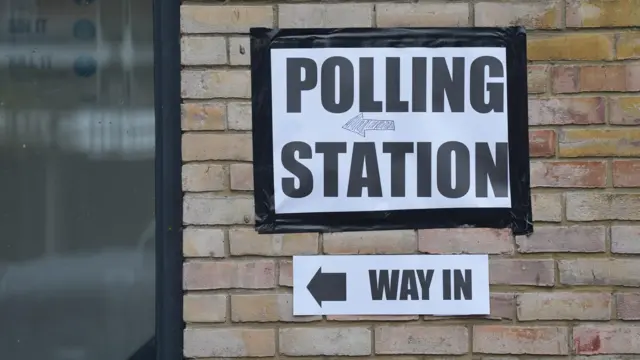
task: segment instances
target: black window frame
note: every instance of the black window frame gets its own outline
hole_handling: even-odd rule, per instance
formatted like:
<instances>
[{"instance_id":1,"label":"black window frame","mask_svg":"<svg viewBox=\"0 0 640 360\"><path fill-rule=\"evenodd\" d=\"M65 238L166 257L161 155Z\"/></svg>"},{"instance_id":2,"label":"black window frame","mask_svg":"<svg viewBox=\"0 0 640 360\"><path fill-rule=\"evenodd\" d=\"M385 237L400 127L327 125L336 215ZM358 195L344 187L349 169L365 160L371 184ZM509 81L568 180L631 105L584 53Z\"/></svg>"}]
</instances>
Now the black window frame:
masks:
<instances>
[{"instance_id":1,"label":"black window frame","mask_svg":"<svg viewBox=\"0 0 640 360\"><path fill-rule=\"evenodd\" d=\"M156 241L156 310L155 343L156 360L174 360L183 358L183 334L184 324L182 312L183 305L182 282L182 200L181 177L180 72L180 1L164 0L153 0L154 68L154 90L156 131L155 138L155 197Z\"/></svg>"}]
</instances>

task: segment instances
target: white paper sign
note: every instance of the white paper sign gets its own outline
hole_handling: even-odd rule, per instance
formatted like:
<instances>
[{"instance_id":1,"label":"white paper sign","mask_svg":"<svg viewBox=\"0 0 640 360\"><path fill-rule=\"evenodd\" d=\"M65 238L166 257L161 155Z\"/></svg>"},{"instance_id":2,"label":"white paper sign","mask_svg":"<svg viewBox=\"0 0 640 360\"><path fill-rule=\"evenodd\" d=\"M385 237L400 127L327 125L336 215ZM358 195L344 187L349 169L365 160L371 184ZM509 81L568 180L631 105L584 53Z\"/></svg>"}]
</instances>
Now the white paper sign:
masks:
<instances>
[{"instance_id":1,"label":"white paper sign","mask_svg":"<svg viewBox=\"0 0 640 360\"><path fill-rule=\"evenodd\" d=\"M345 212L451 208L511 208L511 197L509 184L506 55L504 48L309 48L305 49L271 49L275 213Z\"/></svg>"},{"instance_id":2,"label":"white paper sign","mask_svg":"<svg viewBox=\"0 0 640 360\"><path fill-rule=\"evenodd\" d=\"M335 256L293 256L294 315L486 315L490 313L490 304L488 255L339 255Z\"/></svg>"}]
</instances>

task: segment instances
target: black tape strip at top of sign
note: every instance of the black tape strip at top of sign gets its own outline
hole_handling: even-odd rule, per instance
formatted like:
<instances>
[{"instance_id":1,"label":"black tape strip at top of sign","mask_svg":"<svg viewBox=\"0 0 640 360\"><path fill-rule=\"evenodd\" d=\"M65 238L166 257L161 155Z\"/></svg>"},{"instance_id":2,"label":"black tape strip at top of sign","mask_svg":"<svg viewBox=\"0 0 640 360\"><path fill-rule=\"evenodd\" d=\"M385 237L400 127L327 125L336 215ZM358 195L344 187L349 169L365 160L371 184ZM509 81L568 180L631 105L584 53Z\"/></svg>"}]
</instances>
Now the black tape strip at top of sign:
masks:
<instances>
[{"instance_id":1,"label":"black tape strip at top of sign","mask_svg":"<svg viewBox=\"0 0 640 360\"><path fill-rule=\"evenodd\" d=\"M260 233L330 232L409 229L458 228L510 228L515 235L526 235L533 232L529 163L527 87L526 31L521 27L505 27L501 28L357 28L285 29L251 28L251 40L252 114L256 230ZM509 165L512 208L473 208L314 213L276 214L274 202L273 136L272 131L271 57L270 50L274 48L339 48L344 47L506 47L507 73Z\"/></svg>"}]
</instances>

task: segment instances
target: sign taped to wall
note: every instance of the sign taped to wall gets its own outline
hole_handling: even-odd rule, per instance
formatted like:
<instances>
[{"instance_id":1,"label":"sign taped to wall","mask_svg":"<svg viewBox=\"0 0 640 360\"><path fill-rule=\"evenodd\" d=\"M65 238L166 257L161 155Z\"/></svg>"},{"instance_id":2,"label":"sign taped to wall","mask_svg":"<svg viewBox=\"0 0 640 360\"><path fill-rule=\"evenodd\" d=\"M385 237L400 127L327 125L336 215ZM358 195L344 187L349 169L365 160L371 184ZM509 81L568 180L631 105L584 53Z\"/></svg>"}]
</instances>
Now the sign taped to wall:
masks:
<instances>
[{"instance_id":1,"label":"sign taped to wall","mask_svg":"<svg viewBox=\"0 0 640 360\"><path fill-rule=\"evenodd\" d=\"M343 255L321 256L293 256L293 312L295 316L302 315L487 315L490 311L488 255Z\"/></svg>"},{"instance_id":2,"label":"sign taped to wall","mask_svg":"<svg viewBox=\"0 0 640 360\"><path fill-rule=\"evenodd\" d=\"M519 27L504 28L370 29L276 29L254 28L251 32L252 100L256 228L261 233L316 231L321 232L380 229L471 227L511 228L516 235L532 233L529 179L526 50L526 33Z\"/></svg>"}]
</instances>

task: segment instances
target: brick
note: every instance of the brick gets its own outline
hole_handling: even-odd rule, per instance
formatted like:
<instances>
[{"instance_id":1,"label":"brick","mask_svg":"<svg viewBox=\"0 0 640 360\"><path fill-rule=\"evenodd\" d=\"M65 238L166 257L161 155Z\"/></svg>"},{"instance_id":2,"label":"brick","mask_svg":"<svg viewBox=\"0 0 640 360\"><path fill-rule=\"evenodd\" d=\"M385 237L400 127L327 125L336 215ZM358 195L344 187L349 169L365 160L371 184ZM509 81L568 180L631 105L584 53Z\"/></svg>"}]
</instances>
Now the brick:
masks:
<instances>
[{"instance_id":1,"label":"brick","mask_svg":"<svg viewBox=\"0 0 640 360\"><path fill-rule=\"evenodd\" d=\"M183 70L181 73L181 97L187 99L235 98L250 98L251 94L251 89L250 74L249 70Z\"/></svg>"},{"instance_id":2,"label":"brick","mask_svg":"<svg viewBox=\"0 0 640 360\"><path fill-rule=\"evenodd\" d=\"M372 25L373 11L373 5L369 4L356 4L350 3L348 4L283 4L278 6L279 16L279 25L281 28L342 27L369 27Z\"/></svg>"},{"instance_id":3,"label":"brick","mask_svg":"<svg viewBox=\"0 0 640 360\"><path fill-rule=\"evenodd\" d=\"M530 29L555 29L560 27L562 18L561 2L556 0L550 1L542 1L534 3L504 3L480 2L475 5L475 26L505 26L520 25Z\"/></svg>"},{"instance_id":4,"label":"brick","mask_svg":"<svg viewBox=\"0 0 640 360\"><path fill-rule=\"evenodd\" d=\"M469 26L469 8L466 4L460 3L406 4L396 3L390 4L376 4L376 23L378 27L411 27L430 26L434 27L457 26Z\"/></svg>"},{"instance_id":5,"label":"brick","mask_svg":"<svg viewBox=\"0 0 640 360\"><path fill-rule=\"evenodd\" d=\"M229 102L227 110L228 114L227 125L230 130L252 130L252 111L250 102L233 102Z\"/></svg>"},{"instance_id":6,"label":"brick","mask_svg":"<svg viewBox=\"0 0 640 360\"><path fill-rule=\"evenodd\" d=\"M231 289L231 288L250 289L264 289L275 288L276 280L275 262L268 260L247 260L245 261L190 261L183 264L183 289L190 290Z\"/></svg>"},{"instance_id":7,"label":"brick","mask_svg":"<svg viewBox=\"0 0 640 360\"><path fill-rule=\"evenodd\" d=\"M203 257L220 258L225 256L225 236L224 231L220 229L200 228L187 227L183 231L183 255L186 257Z\"/></svg>"},{"instance_id":8,"label":"brick","mask_svg":"<svg viewBox=\"0 0 640 360\"><path fill-rule=\"evenodd\" d=\"M529 130L529 149L531 157L550 157L554 155L556 150L556 134L554 130Z\"/></svg>"},{"instance_id":9,"label":"brick","mask_svg":"<svg viewBox=\"0 0 640 360\"><path fill-rule=\"evenodd\" d=\"M365 327L356 327L322 328L319 327L315 328L292 328L280 329L280 353L289 356L304 356L313 355L336 356L365 356L371 354L371 330Z\"/></svg>"},{"instance_id":10,"label":"brick","mask_svg":"<svg viewBox=\"0 0 640 360\"><path fill-rule=\"evenodd\" d=\"M567 285L601 285L612 286L616 285L623 286L640 286L640 259L598 259L558 260L558 266L560 277L560 283Z\"/></svg>"},{"instance_id":11,"label":"brick","mask_svg":"<svg viewBox=\"0 0 640 360\"><path fill-rule=\"evenodd\" d=\"M543 187L564 188L568 187L575 188L597 188L606 186L606 163L602 161L532 161L530 165L531 183L531 187Z\"/></svg>"},{"instance_id":12,"label":"brick","mask_svg":"<svg viewBox=\"0 0 640 360\"><path fill-rule=\"evenodd\" d=\"M517 236L516 241L519 253L564 252L606 252L606 228L602 226L541 226L536 228L534 233L528 236Z\"/></svg>"},{"instance_id":13,"label":"brick","mask_svg":"<svg viewBox=\"0 0 640 360\"><path fill-rule=\"evenodd\" d=\"M516 319L516 310L515 293L490 293L490 318L497 319Z\"/></svg>"},{"instance_id":14,"label":"brick","mask_svg":"<svg viewBox=\"0 0 640 360\"><path fill-rule=\"evenodd\" d=\"M535 221L558 222L562 221L562 194L550 194L546 193L544 194L531 194L532 203L533 219Z\"/></svg>"},{"instance_id":15,"label":"brick","mask_svg":"<svg viewBox=\"0 0 640 360\"><path fill-rule=\"evenodd\" d=\"M190 294L183 297L183 318L185 322L198 323L216 323L225 322L227 317L227 295L213 294Z\"/></svg>"},{"instance_id":16,"label":"brick","mask_svg":"<svg viewBox=\"0 0 640 360\"><path fill-rule=\"evenodd\" d=\"M229 37L229 61L231 65L250 65L250 44L249 37Z\"/></svg>"},{"instance_id":17,"label":"brick","mask_svg":"<svg viewBox=\"0 0 640 360\"><path fill-rule=\"evenodd\" d=\"M187 193L183 199L183 223L197 225L217 225L252 224L254 221L254 207L253 198L236 196L232 197L222 196L216 196L208 193L192 194Z\"/></svg>"},{"instance_id":18,"label":"brick","mask_svg":"<svg viewBox=\"0 0 640 360\"><path fill-rule=\"evenodd\" d=\"M216 65L227 64L227 48L225 38L217 36L198 37L186 36L181 37L181 65Z\"/></svg>"},{"instance_id":19,"label":"brick","mask_svg":"<svg viewBox=\"0 0 640 360\"><path fill-rule=\"evenodd\" d=\"M513 238L509 229L458 228L460 229L440 229L418 230L418 250L421 252L435 254L511 254L514 250Z\"/></svg>"},{"instance_id":20,"label":"brick","mask_svg":"<svg viewBox=\"0 0 640 360\"><path fill-rule=\"evenodd\" d=\"M640 21L640 2L636 0L567 0L566 23L567 27L617 27L636 26Z\"/></svg>"},{"instance_id":21,"label":"brick","mask_svg":"<svg viewBox=\"0 0 640 360\"><path fill-rule=\"evenodd\" d=\"M293 316L293 298L292 294L231 294L231 318L233 322L275 322L279 321L286 322L303 322L318 321L322 319L322 316Z\"/></svg>"},{"instance_id":22,"label":"brick","mask_svg":"<svg viewBox=\"0 0 640 360\"><path fill-rule=\"evenodd\" d=\"M238 190L251 191L254 189L253 176L253 168L252 164L232 164L230 167L230 186L232 190Z\"/></svg>"},{"instance_id":23,"label":"brick","mask_svg":"<svg viewBox=\"0 0 640 360\"><path fill-rule=\"evenodd\" d=\"M640 187L640 160L613 160L613 187Z\"/></svg>"},{"instance_id":24,"label":"brick","mask_svg":"<svg viewBox=\"0 0 640 360\"><path fill-rule=\"evenodd\" d=\"M468 331L466 327L460 326L429 326L417 325L395 326L380 326L375 328L375 348L376 354L438 354L457 355L468 353L469 342Z\"/></svg>"},{"instance_id":25,"label":"brick","mask_svg":"<svg viewBox=\"0 0 640 360\"><path fill-rule=\"evenodd\" d=\"M490 284L495 285L524 285L547 286L553 286L555 282L555 274L554 261L550 259L548 260L531 260L501 259L491 259L489 264Z\"/></svg>"},{"instance_id":26,"label":"brick","mask_svg":"<svg viewBox=\"0 0 640 360\"><path fill-rule=\"evenodd\" d=\"M381 231L359 232L327 233L323 234L323 249L325 254L411 254L416 252L417 248L417 239L415 231L411 230L403 230L401 231Z\"/></svg>"},{"instance_id":27,"label":"brick","mask_svg":"<svg viewBox=\"0 0 640 360\"><path fill-rule=\"evenodd\" d=\"M336 315L332 316L327 316L327 320L332 321L382 321L386 322L407 321L412 321L420 319L418 315L369 315L371 316L363 315L364 316L356 315Z\"/></svg>"},{"instance_id":28,"label":"brick","mask_svg":"<svg viewBox=\"0 0 640 360\"><path fill-rule=\"evenodd\" d=\"M615 293L617 309L616 314L617 319L628 320L640 320L640 293Z\"/></svg>"},{"instance_id":29,"label":"brick","mask_svg":"<svg viewBox=\"0 0 640 360\"><path fill-rule=\"evenodd\" d=\"M188 358L201 357L259 357L274 356L275 352L276 338L274 329L256 329L234 328L187 328L184 332L184 356Z\"/></svg>"},{"instance_id":30,"label":"brick","mask_svg":"<svg viewBox=\"0 0 640 360\"><path fill-rule=\"evenodd\" d=\"M528 94L536 94L543 93L547 91L550 68L550 65L528 65Z\"/></svg>"},{"instance_id":31,"label":"brick","mask_svg":"<svg viewBox=\"0 0 640 360\"><path fill-rule=\"evenodd\" d=\"M612 156L640 156L640 129L618 129L562 129L559 136L559 155L562 157L586 157L591 156L595 157Z\"/></svg>"},{"instance_id":32,"label":"brick","mask_svg":"<svg viewBox=\"0 0 640 360\"><path fill-rule=\"evenodd\" d=\"M625 64L623 65L581 65L556 66L552 71L552 89L556 93L597 92L622 91L640 91L640 65L636 64Z\"/></svg>"},{"instance_id":33,"label":"brick","mask_svg":"<svg viewBox=\"0 0 640 360\"><path fill-rule=\"evenodd\" d=\"M640 59L640 32L628 32L619 34L616 44L616 58L621 60L630 59Z\"/></svg>"},{"instance_id":34,"label":"brick","mask_svg":"<svg viewBox=\"0 0 640 360\"><path fill-rule=\"evenodd\" d=\"M569 331L567 327L543 326L534 326L530 327L502 325L481 325L473 327L473 353L506 354L555 355L568 355L569 351L568 347Z\"/></svg>"},{"instance_id":35,"label":"brick","mask_svg":"<svg viewBox=\"0 0 640 360\"><path fill-rule=\"evenodd\" d=\"M609 111L610 123L616 125L640 125L640 96L626 96L622 97L611 97L609 103Z\"/></svg>"},{"instance_id":36,"label":"brick","mask_svg":"<svg viewBox=\"0 0 640 360\"><path fill-rule=\"evenodd\" d=\"M182 165L182 190L186 192L195 192L220 191L227 189L227 173L223 165L192 163L190 164Z\"/></svg>"},{"instance_id":37,"label":"brick","mask_svg":"<svg viewBox=\"0 0 640 360\"><path fill-rule=\"evenodd\" d=\"M610 320L611 316L611 294L605 293L590 293L554 292L552 293L525 293L517 295L517 312L519 321L556 320Z\"/></svg>"},{"instance_id":38,"label":"brick","mask_svg":"<svg viewBox=\"0 0 640 360\"><path fill-rule=\"evenodd\" d=\"M225 128L226 110L224 104L217 102L201 102L197 103L185 103L181 105L181 124L182 130L188 131L209 130L224 130Z\"/></svg>"},{"instance_id":39,"label":"brick","mask_svg":"<svg viewBox=\"0 0 640 360\"><path fill-rule=\"evenodd\" d=\"M640 343L638 340L640 337L640 326L636 325L614 324L590 325L580 325L573 328L573 347L576 354L584 355L601 354L636 354L640 353Z\"/></svg>"},{"instance_id":40,"label":"brick","mask_svg":"<svg viewBox=\"0 0 640 360\"><path fill-rule=\"evenodd\" d=\"M288 287L293 287L293 268L292 261L288 260L279 260L279 272L278 285Z\"/></svg>"},{"instance_id":41,"label":"brick","mask_svg":"<svg viewBox=\"0 0 640 360\"><path fill-rule=\"evenodd\" d=\"M640 220L640 194L624 194L602 193L585 193L578 192L566 194L566 212L567 220L572 221L616 220Z\"/></svg>"},{"instance_id":42,"label":"brick","mask_svg":"<svg viewBox=\"0 0 640 360\"><path fill-rule=\"evenodd\" d=\"M253 229L231 229L229 232L230 249L231 255L239 255L286 256L299 255L318 254L319 233L298 233L286 234L264 235L259 234Z\"/></svg>"},{"instance_id":43,"label":"brick","mask_svg":"<svg viewBox=\"0 0 640 360\"><path fill-rule=\"evenodd\" d=\"M181 8L181 33L248 33L250 27L274 27L273 12L272 6L238 6L194 5L183 5Z\"/></svg>"},{"instance_id":44,"label":"brick","mask_svg":"<svg viewBox=\"0 0 640 360\"><path fill-rule=\"evenodd\" d=\"M555 125L578 124L586 125L591 124L603 124L605 121L605 110L606 106L604 98L600 97L582 97L580 98L562 98L540 99L530 99L528 103L529 115L529 124L534 126L537 125Z\"/></svg>"},{"instance_id":45,"label":"brick","mask_svg":"<svg viewBox=\"0 0 640 360\"><path fill-rule=\"evenodd\" d=\"M624 225L613 225L611 228L611 253L640 254L640 226Z\"/></svg>"},{"instance_id":46,"label":"brick","mask_svg":"<svg viewBox=\"0 0 640 360\"><path fill-rule=\"evenodd\" d=\"M527 56L529 61L568 60L613 60L613 36L601 34L585 34L577 33L575 34L560 34L554 35L534 36L528 39L527 44Z\"/></svg>"},{"instance_id":47,"label":"brick","mask_svg":"<svg viewBox=\"0 0 640 360\"><path fill-rule=\"evenodd\" d=\"M601 356L574 356L573 359L576 360L637 360L637 357L634 355L603 355ZM553 359L549 359L547 360L551 360Z\"/></svg>"},{"instance_id":48,"label":"brick","mask_svg":"<svg viewBox=\"0 0 640 360\"><path fill-rule=\"evenodd\" d=\"M182 137L182 157L184 161L224 160L228 160L251 161L253 156L252 149L252 139L250 134L222 134L200 133L185 133Z\"/></svg>"}]
</instances>

